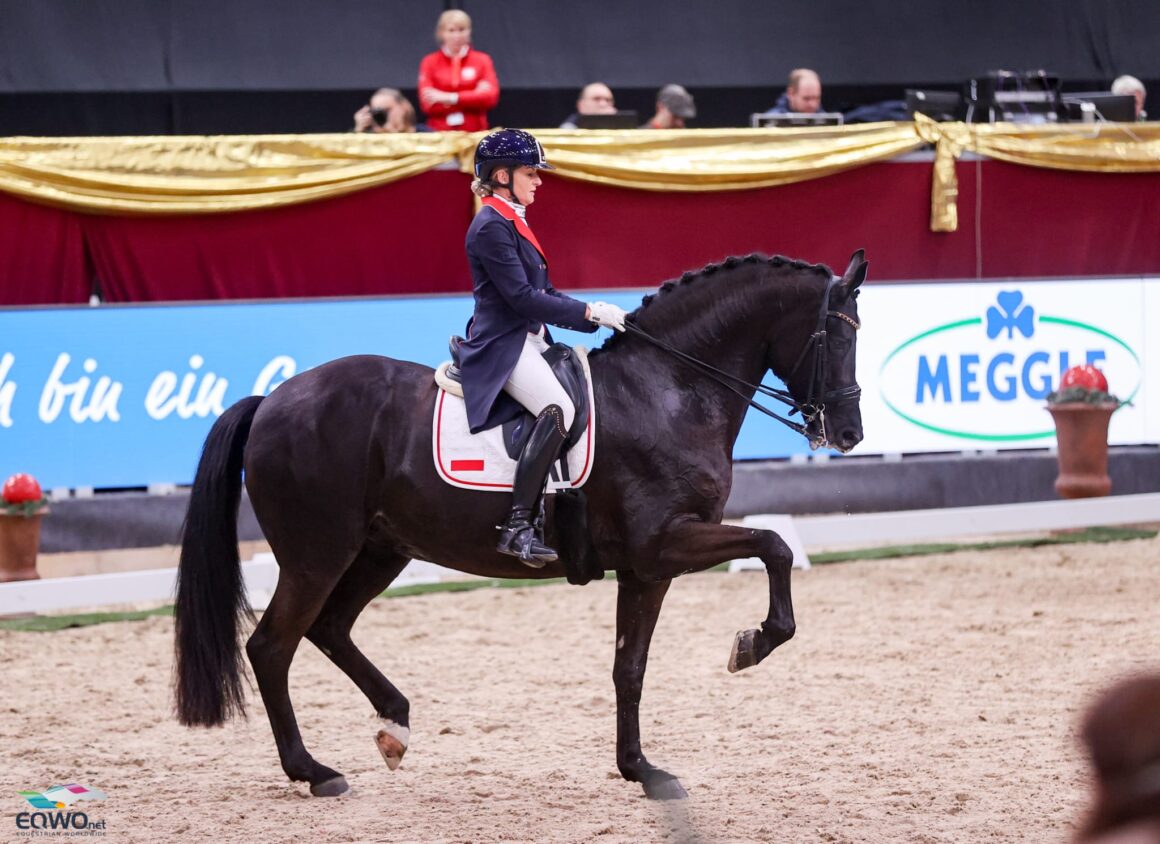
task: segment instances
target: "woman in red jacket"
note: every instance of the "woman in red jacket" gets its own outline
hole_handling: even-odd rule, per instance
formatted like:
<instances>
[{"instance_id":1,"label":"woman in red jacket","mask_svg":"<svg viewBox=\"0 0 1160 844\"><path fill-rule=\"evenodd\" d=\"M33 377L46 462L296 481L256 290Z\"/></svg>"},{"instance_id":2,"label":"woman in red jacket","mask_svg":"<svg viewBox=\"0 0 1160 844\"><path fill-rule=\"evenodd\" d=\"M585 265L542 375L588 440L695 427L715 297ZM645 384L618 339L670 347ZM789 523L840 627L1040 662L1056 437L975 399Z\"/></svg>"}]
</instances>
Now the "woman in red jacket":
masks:
<instances>
[{"instance_id":1,"label":"woman in red jacket","mask_svg":"<svg viewBox=\"0 0 1160 844\"><path fill-rule=\"evenodd\" d=\"M424 57L420 64L418 86L421 107L428 117L428 125L435 131L476 131L489 129L487 112L498 104L499 85L491 58L487 54L471 48L471 19L462 10L449 10L442 13L436 26L436 39L441 49Z\"/></svg>"}]
</instances>

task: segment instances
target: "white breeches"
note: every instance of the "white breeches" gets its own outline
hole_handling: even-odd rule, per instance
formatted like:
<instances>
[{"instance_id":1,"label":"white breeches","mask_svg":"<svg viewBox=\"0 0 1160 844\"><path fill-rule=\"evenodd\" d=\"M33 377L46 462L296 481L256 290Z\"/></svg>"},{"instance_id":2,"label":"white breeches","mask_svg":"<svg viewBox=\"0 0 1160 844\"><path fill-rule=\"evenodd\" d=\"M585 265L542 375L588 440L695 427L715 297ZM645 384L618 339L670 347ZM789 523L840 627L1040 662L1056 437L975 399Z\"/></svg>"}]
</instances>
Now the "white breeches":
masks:
<instances>
[{"instance_id":1,"label":"white breeches","mask_svg":"<svg viewBox=\"0 0 1160 844\"><path fill-rule=\"evenodd\" d=\"M563 414L563 423L565 430L570 430L575 414L572 402L547 363L541 356L548 349L548 345L542 336L528 333L517 363L503 389L537 417L547 407L554 404L560 407Z\"/></svg>"}]
</instances>

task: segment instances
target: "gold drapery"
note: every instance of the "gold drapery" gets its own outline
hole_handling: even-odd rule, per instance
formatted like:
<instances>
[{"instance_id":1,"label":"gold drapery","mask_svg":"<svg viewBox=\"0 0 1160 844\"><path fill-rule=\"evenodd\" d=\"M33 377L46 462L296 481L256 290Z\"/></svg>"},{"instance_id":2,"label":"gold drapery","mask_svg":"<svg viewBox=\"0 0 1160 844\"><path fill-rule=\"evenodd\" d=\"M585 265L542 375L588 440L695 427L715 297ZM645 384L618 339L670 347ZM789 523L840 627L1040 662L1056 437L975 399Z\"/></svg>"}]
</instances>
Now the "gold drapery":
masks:
<instances>
[{"instance_id":1,"label":"gold drapery","mask_svg":"<svg viewBox=\"0 0 1160 844\"><path fill-rule=\"evenodd\" d=\"M536 130L560 176L617 187L661 191L723 191L775 186L820 177L893 157L929 143L936 151L932 182L931 229L952 232L957 226L955 159L965 151L1024 165L1101 172L1160 172L1160 123L1040 126L938 124L918 114L916 122L882 123L820 128L593 131ZM86 138L0 138L0 190L37 202L89 213L126 214L200 214L268 208L331 197L399 180L456 160L462 172L470 172L473 149L483 133L426 133L406 135L346 135Z\"/></svg>"},{"instance_id":2,"label":"gold drapery","mask_svg":"<svg viewBox=\"0 0 1160 844\"><path fill-rule=\"evenodd\" d=\"M1160 173L1160 123L1047 124L1037 125L939 123L917 113L914 126L921 138L935 147L935 164L932 182L931 231L955 231L957 227L957 201L958 187L954 161L965 151L1016 164L1074 171L1113 173Z\"/></svg>"},{"instance_id":3,"label":"gold drapery","mask_svg":"<svg viewBox=\"0 0 1160 844\"><path fill-rule=\"evenodd\" d=\"M340 134L336 135L84 138L0 138L0 190L32 200L80 211L116 214L197 214L269 208L341 195L416 175L455 157L466 141L464 133L395 135Z\"/></svg>"},{"instance_id":4,"label":"gold drapery","mask_svg":"<svg viewBox=\"0 0 1160 844\"><path fill-rule=\"evenodd\" d=\"M924 145L909 123L878 123L837 127L746 130L729 129L681 130L625 130L604 132L545 130L535 134L549 152L549 159L563 176L618 187L662 191L713 191L771 187L829 175L847 169L894 157Z\"/></svg>"}]
</instances>

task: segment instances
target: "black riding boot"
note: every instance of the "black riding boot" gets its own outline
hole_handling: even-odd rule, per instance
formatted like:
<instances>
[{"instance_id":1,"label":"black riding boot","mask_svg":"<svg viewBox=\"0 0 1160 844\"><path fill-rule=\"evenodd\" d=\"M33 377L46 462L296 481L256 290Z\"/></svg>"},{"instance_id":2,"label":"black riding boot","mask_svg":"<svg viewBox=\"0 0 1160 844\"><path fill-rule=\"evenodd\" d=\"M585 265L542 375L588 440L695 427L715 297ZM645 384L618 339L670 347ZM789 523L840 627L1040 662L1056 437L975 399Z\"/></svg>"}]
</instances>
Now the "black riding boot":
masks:
<instances>
[{"instance_id":1,"label":"black riding boot","mask_svg":"<svg viewBox=\"0 0 1160 844\"><path fill-rule=\"evenodd\" d=\"M544 489L549 471L567 437L567 433L564 429L562 413L556 405L550 405L535 420L532 431L518 460L513 486L513 506L504 524L500 526L500 536L496 551L518 557L526 566L540 568L558 558L557 553L536 536L533 520L538 501Z\"/></svg>"}]
</instances>

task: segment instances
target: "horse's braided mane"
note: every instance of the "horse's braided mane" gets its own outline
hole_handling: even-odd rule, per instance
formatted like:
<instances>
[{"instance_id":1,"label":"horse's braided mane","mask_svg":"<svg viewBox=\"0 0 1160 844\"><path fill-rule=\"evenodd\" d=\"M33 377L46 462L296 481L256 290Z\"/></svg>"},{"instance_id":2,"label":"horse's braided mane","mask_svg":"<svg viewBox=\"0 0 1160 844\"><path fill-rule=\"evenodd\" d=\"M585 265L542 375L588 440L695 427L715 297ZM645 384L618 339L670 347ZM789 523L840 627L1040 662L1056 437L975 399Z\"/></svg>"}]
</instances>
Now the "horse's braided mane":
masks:
<instances>
[{"instance_id":1,"label":"horse's braided mane","mask_svg":"<svg viewBox=\"0 0 1160 844\"><path fill-rule=\"evenodd\" d=\"M708 264L698 271L686 271L677 279L671 279L662 283L656 293L647 294L642 299L641 305L629 314L629 320L636 321L643 311L649 307L658 296L671 293L675 289L683 288L703 278L713 275L723 269L732 269L740 265L766 263L776 268L786 267L792 269L813 271L828 278L832 276L831 268L823 264L814 264L780 255L770 256L755 252L744 256L730 256L722 261ZM621 337L617 331L600 346L591 353L598 353L607 349Z\"/></svg>"}]
</instances>

